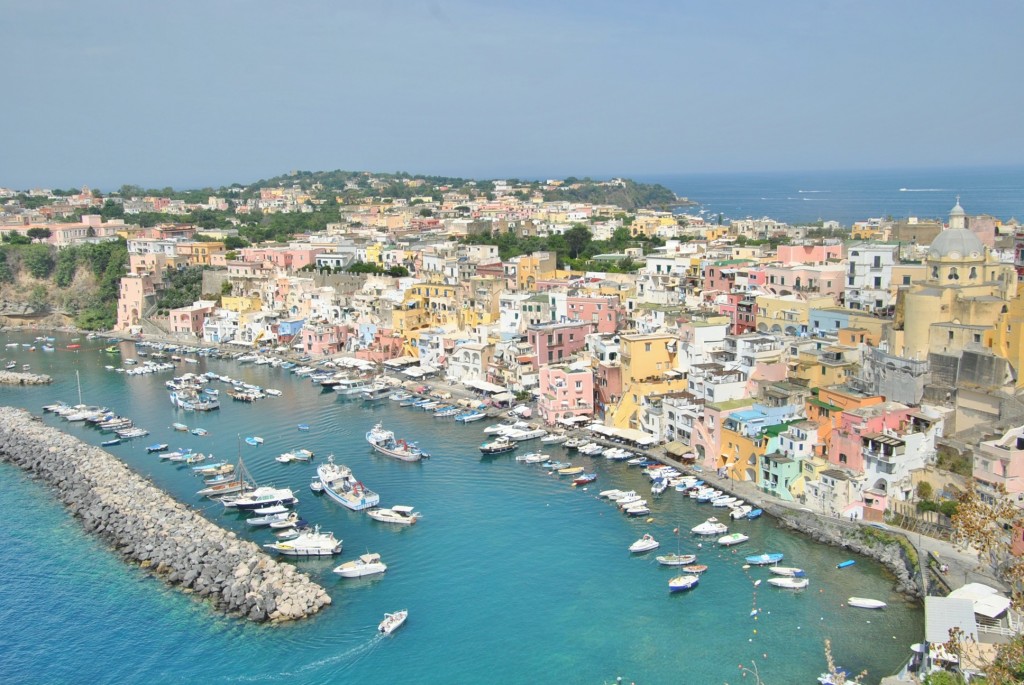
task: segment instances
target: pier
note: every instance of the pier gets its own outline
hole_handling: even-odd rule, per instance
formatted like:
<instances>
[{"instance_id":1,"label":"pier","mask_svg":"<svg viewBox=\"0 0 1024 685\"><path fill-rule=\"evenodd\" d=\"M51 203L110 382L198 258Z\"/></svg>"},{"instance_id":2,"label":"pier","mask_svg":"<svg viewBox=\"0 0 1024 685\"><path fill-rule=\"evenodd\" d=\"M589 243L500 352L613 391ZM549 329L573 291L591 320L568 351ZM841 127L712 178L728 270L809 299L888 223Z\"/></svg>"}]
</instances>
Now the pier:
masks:
<instances>
[{"instance_id":1,"label":"pier","mask_svg":"<svg viewBox=\"0 0 1024 685\"><path fill-rule=\"evenodd\" d=\"M146 481L114 456L44 424L24 410L0 406L0 459L20 467L49 486L83 528L105 540L114 550L173 587L209 600L217 610L254 621L284 622L311 616L332 601L326 591L288 563L279 563L261 551L259 547L214 524Z\"/></svg>"}]
</instances>

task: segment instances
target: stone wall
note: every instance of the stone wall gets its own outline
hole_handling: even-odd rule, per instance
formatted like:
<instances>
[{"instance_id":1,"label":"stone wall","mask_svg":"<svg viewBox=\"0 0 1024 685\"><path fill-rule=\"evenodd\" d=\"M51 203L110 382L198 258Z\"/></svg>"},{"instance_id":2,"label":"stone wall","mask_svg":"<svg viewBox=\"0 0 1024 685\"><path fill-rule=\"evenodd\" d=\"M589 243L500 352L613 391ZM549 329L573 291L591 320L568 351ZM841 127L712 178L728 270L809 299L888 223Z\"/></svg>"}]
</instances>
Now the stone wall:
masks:
<instances>
[{"instance_id":1,"label":"stone wall","mask_svg":"<svg viewBox=\"0 0 1024 685\"><path fill-rule=\"evenodd\" d=\"M0 371L0 385L39 385L52 383L52 377L44 374L37 374L7 371Z\"/></svg>"},{"instance_id":2,"label":"stone wall","mask_svg":"<svg viewBox=\"0 0 1024 685\"><path fill-rule=\"evenodd\" d=\"M923 596L922 581L917 553L912 544L898 531L878 529L868 525L823 517L810 512L805 512L774 504L765 503L764 511L777 518L781 526L805 535L818 542L844 548L876 560L896 576L896 590L904 594L918 598Z\"/></svg>"},{"instance_id":3,"label":"stone wall","mask_svg":"<svg viewBox=\"0 0 1024 685\"><path fill-rule=\"evenodd\" d=\"M220 528L146 481L114 456L44 424L24 410L0 406L0 459L22 468L51 487L57 497L88 532L96 534L127 559L141 565L172 586L207 599L220 611L258 621L290 621L311 615L332 602L326 591L288 563L277 563L252 542L241 540L233 533Z\"/></svg>"}]
</instances>

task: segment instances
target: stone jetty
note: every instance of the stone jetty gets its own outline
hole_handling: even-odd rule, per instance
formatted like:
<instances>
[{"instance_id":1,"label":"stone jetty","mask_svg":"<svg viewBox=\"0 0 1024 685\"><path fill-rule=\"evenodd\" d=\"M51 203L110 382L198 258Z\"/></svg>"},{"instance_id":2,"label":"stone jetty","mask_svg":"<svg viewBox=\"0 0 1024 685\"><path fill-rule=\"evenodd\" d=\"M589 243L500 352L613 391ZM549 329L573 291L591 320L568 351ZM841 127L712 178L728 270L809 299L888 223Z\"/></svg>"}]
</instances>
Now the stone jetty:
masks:
<instances>
[{"instance_id":1,"label":"stone jetty","mask_svg":"<svg viewBox=\"0 0 1024 685\"><path fill-rule=\"evenodd\" d=\"M47 484L86 530L101 537L117 552L163 579L168 584L211 601L218 610L255 621L283 622L310 616L332 602L326 591L288 563L279 563L263 552L257 545L215 525L142 478L114 456L44 424L24 410L0 406L0 460L15 464Z\"/></svg>"},{"instance_id":2,"label":"stone jetty","mask_svg":"<svg viewBox=\"0 0 1024 685\"><path fill-rule=\"evenodd\" d=\"M52 383L52 377L44 374L37 374L0 370L0 385L42 385Z\"/></svg>"}]
</instances>

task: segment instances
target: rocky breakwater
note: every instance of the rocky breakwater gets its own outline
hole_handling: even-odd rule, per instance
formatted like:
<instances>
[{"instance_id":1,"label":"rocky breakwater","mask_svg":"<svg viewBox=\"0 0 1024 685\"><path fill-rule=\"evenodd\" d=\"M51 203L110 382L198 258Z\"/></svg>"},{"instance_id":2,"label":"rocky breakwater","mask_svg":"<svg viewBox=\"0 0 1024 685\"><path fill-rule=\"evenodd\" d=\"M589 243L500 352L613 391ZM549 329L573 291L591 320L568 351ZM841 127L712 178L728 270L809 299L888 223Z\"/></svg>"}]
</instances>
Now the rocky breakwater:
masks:
<instances>
[{"instance_id":1,"label":"rocky breakwater","mask_svg":"<svg viewBox=\"0 0 1024 685\"><path fill-rule=\"evenodd\" d=\"M844 548L878 561L895 575L897 591L911 597L919 598L923 597L920 565L917 552L912 543L901 533L885 528L877 528L869 524L841 520L773 504L764 504L765 511L777 518L784 527L806 535L818 542Z\"/></svg>"},{"instance_id":2,"label":"rocky breakwater","mask_svg":"<svg viewBox=\"0 0 1024 685\"><path fill-rule=\"evenodd\" d=\"M37 374L8 371L4 370L0 372L0 385L42 385L52 383L52 377L44 374Z\"/></svg>"},{"instance_id":3,"label":"rocky breakwater","mask_svg":"<svg viewBox=\"0 0 1024 685\"><path fill-rule=\"evenodd\" d=\"M101 537L126 558L140 564L171 585L210 600L219 610L255 621L281 622L299 619L314 614L332 601L324 589L286 563L277 563L256 545L220 528L146 481L109 453L45 425L23 410L0 406L0 459L21 467L50 486L71 513L79 519L86 530Z\"/></svg>"}]
</instances>

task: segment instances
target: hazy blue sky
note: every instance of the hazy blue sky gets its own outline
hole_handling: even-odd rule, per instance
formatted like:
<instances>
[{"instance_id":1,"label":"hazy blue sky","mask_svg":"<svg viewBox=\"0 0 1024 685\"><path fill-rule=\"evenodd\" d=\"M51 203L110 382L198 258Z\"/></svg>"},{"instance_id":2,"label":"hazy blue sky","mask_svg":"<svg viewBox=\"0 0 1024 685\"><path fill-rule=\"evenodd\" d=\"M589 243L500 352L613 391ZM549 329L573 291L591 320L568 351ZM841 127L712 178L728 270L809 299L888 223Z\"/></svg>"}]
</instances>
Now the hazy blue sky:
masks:
<instances>
[{"instance_id":1,"label":"hazy blue sky","mask_svg":"<svg viewBox=\"0 0 1024 685\"><path fill-rule=\"evenodd\" d=\"M492 177L590 175L1020 164L1024 147L1019 42L1024 6L1021 1L873 0L538 1L256 0L0 0L3 104L0 108L0 185L20 187L88 184L110 190L124 183L184 187L246 182L295 169L359 169Z\"/></svg>"}]
</instances>

